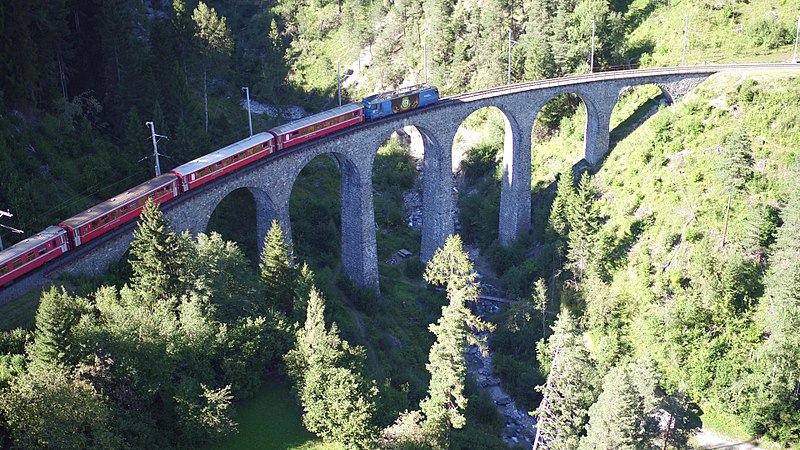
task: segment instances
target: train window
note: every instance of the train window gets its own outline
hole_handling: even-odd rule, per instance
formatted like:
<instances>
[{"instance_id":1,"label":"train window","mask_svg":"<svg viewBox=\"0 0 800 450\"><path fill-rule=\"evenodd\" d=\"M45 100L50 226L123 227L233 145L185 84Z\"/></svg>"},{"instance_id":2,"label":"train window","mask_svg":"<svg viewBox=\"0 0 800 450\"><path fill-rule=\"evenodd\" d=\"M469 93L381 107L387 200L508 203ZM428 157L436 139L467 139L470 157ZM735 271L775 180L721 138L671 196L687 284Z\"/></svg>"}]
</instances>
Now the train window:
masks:
<instances>
[{"instance_id":1,"label":"train window","mask_svg":"<svg viewBox=\"0 0 800 450\"><path fill-rule=\"evenodd\" d=\"M7 265L2 265L4 266L0 266L0 276L1 276L9 272L9 269Z\"/></svg>"},{"instance_id":2,"label":"train window","mask_svg":"<svg viewBox=\"0 0 800 450\"><path fill-rule=\"evenodd\" d=\"M314 127L313 125L308 127L308 132L310 133L314 131Z\"/></svg>"},{"instance_id":3,"label":"train window","mask_svg":"<svg viewBox=\"0 0 800 450\"><path fill-rule=\"evenodd\" d=\"M355 113L352 113L352 117L357 117L357 112L353 112Z\"/></svg>"},{"instance_id":4,"label":"train window","mask_svg":"<svg viewBox=\"0 0 800 450\"><path fill-rule=\"evenodd\" d=\"M330 121L325 121L323 126L326 127L330 126Z\"/></svg>"},{"instance_id":5,"label":"train window","mask_svg":"<svg viewBox=\"0 0 800 450\"><path fill-rule=\"evenodd\" d=\"M125 214L127 211L128 207L129 206L125 205L121 207L120 212L121 214Z\"/></svg>"},{"instance_id":6,"label":"train window","mask_svg":"<svg viewBox=\"0 0 800 450\"><path fill-rule=\"evenodd\" d=\"M101 221L103 225L107 224L109 220L109 218L110 217L106 216L102 218Z\"/></svg>"},{"instance_id":7,"label":"train window","mask_svg":"<svg viewBox=\"0 0 800 450\"><path fill-rule=\"evenodd\" d=\"M96 229L100 227L101 223L100 224L100 220L96 220L91 224L92 228L92 229Z\"/></svg>"},{"instance_id":8,"label":"train window","mask_svg":"<svg viewBox=\"0 0 800 450\"><path fill-rule=\"evenodd\" d=\"M23 263L21 258L14 260L11 267L15 269L19 267L23 264Z\"/></svg>"},{"instance_id":9,"label":"train window","mask_svg":"<svg viewBox=\"0 0 800 450\"><path fill-rule=\"evenodd\" d=\"M291 133L292 138L293 137L295 137L299 135L300 131L301 130L298 130Z\"/></svg>"},{"instance_id":10,"label":"train window","mask_svg":"<svg viewBox=\"0 0 800 450\"><path fill-rule=\"evenodd\" d=\"M87 225L83 227L83 234L84 234L88 233L89 229L89 226Z\"/></svg>"},{"instance_id":11,"label":"train window","mask_svg":"<svg viewBox=\"0 0 800 450\"><path fill-rule=\"evenodd\" d=\"M38 249L38 255L40 256L44 255L47 251L47 246L43 246Z\"/></svg>"},{"instance_id":12,"label":"train window","mask_svg":"<svg viewBox=\"0 0 800 450\"><path fill-rule=\"evenodd\" d=\"M32 252L27 253L26 258L28 262L32 261L34 260L36 256L35 257L35 252L31 251Z\"/></svg>"}]
</instances>

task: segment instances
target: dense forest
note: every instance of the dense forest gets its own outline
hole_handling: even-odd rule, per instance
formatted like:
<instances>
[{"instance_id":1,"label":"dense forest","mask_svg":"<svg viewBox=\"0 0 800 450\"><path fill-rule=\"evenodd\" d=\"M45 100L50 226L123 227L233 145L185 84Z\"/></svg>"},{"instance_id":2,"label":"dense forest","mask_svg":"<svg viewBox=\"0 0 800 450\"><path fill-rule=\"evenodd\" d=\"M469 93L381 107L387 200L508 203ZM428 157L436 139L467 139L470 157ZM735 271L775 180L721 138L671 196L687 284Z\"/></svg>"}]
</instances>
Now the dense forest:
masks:
<instances>
[{"instance_id":1,"label":"dense forest","mask_svg":"<svg viewBox=\"0 0 800 450\"><path fill-rule=\"evenodd\" d=\"M157 208L147 207L128 255L102 279L71 278L42 294L33 327L0 333L0 448L163 448L214 445L237 431L236 409L270 379L290 383L305 427L321 440L303 448L506 448L500 436L504 420L494 403L466 373L464 349L469 343L492 349L494 369L515 401L537 415L540 432L553 449L692 448L691 436L701 424L741 439L759 438L786 447L800 445L800 342L793 331L799 326L797 141L800 136L800 79L781 75L717 75L671 107L664 107L659 87L647 86L624 92L612 119L612 152L598 169L581 162L586 114L577 96L562 96L547 104L533 129L533 229L508 248L496 241L504 133L498 111L480 110L463 125L479 138L467 140L459 181L460 236L451 238L427 266L415 261L381 265L381 293L354 287L340 272L340 175L334 163L321 157L304 169L291 198L293 248L274 225L259 254L251 236L224 217L251 209L247 195L225 200L210 222L223 232L191 237L173 232ZM0 207L16 214L3 222L32 233L152 176L152 149L146 121L155 122L166 169L248 135L242 85L261 103L317 111L335 105L337 60L343 67L344 96L350 99L428 78L446 95L503 84L513 82L588 72L593 21L596 35L593 69L738 61L785 61L790 55L798 9L791 0L481 0L303 0L204 2L183 1L5 0L0 7ZM408 227L403 195L419 185L407 144L393 137L379 151L373 180L380 261L401 248L419 251L419 232ZM481 284L462 244L481 249L494 289L515 303L488 318L472 311ZM257 114L257 131L288 119ZM4 243L19 238L3 230Z\"/></svg>"}]
</instances>

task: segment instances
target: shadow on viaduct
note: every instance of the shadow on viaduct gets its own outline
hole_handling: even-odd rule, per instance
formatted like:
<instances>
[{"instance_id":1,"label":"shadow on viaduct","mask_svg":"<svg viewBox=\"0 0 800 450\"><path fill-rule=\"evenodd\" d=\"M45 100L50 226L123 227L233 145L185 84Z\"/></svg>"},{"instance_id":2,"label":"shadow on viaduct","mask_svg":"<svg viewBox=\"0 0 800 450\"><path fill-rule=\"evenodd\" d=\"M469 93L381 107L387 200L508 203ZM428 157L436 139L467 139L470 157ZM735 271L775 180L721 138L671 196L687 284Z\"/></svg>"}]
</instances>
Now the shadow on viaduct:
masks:
<instances>
[{"instance_id":1,"label":"shadow on viaduct","mask_svg":"<svg viewBox=\"0 0 800 450\"><path fill-rule=\"evenodd\" d=\"M452 148L457 129L469 115L481 108L494 107L501 111L505 120L505 134L499 232L501 242L508 245L531 226L531 147L533 124L541 108L554 97L563 94L577 94L587 109L584 157L590 165L598 165L608 153L611 115L621 92L629 87L652 84L660 87L668 102L688 92L714 73L726 71L755 71L800 69L797 65L740 65L736 66L708 66L634 70L594 74L511 85L447 98L433 106L375 122L362 124L266 159L187 194L162 208L177 230L188 230L194 234L205 231L211 214L223 199L236 189L247 188L255 198L257 221L256 228L261 242L272 220L276 219L285 230L290 230L289 202L294 183L303 168L319 155L329 155L337 162L341 175L341 196L342 264L348 277L357 284L378 288L379 281L372 181L374 160L378 149L393 132L405 126L414 126L421 133L424 146L423 173L423 220L420 258L425 262L454 230L453 203ZM110 263L120 258L130 246L133 225L129 225L100 240L94 246L79 249L62 261L0 292L0 303L28 290L47 284L49 279L63 272L97 274L104 272Z\"/></svg>"}]
</instances>

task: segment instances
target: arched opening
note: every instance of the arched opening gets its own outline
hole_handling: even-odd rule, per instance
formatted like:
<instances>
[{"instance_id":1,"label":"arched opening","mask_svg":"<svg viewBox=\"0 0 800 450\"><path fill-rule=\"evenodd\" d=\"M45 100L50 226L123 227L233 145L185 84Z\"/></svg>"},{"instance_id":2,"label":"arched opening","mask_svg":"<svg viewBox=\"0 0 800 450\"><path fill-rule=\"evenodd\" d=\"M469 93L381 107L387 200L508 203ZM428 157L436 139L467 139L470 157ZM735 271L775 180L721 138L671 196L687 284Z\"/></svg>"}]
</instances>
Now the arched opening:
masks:
<instances>
[{"instance_id":1,"label":"arched opening","mask_svg":"<svg viewBox=\"0 0 800 450\"><path fill-rule=\"evenodd\" d=\"M578 165L584 157L586 142L587 108L582 98L575 94L562 94L551 99L540 110L533 125L532 142L532 191L534 195L533 218L534 229L546 223L547 217L537 213L549 211L548 195L539 195L553 190L557 175L566 169Z\"/></svg>"},{"instance_id":2,"label":"arched opening","mask_svg":"<svg viewBox=\"0 0 800 450\"><path fill-rule=\"evenodd\" d=\"M258 262L260 255L260 246L269 223L276 218L275 209L267 193L257 188L240 188L232 191L219 202L213 211L206 228L206 233L219 232L225 240L235 241L246 256L253 262Z\"/></svg>"},{"instance_id":3,"label":"arched opening","mask_svg":"<svg viewBox=\"0 0 800 450\"><path fill-rule=\"evenodd\" d=\"M373 166L373 202L375 214L377 248L380 273L385 276L402 276L413 278L421 277L423 266L419 259L423 218L423 179L425 146L422 133L415 126L407 126L394 131L377 150Z\"/></svg>"},{"instance_id":4,"label":"arched opening","mask_svg":"<svg viewBox=\"0 0 800 450\"><path fill-rule=\"evenodd\" d=\"M643 85L625 88L621 93L611 115L610 129L610 147L613 148L616 144L624 139L643 123L657 112L662 106L668 106L671 102L660 86L653 84Z\"/></svg>"},{"instance_id":5,"label":"arched opening","mask_svg":"<svg viewBox=\"0 0 800 450\"><path fill-rule=\"evenodd\" d=\"M316 157L306 164L294 182L290 197L290 218L295 261L306 261L318 273L325 268L329 272L336 272L340 266L341 248L341 235L342 175L336 160L331 155L325 154Z\"/></svg>"},{"instance_id":6,"label":"arched opening","mask_svg":"<svg viewBox=\"0 0 800 450\"><path fill-rule=\"evenodd\" d=\"M485 107L472 112L459 126L453 144L453 165L456 172L456 191L458 195L458 220L455 227L466 242L486 248L498 239L502 184L506 167L510 161L503 161L511 156L512 150L505 147L512 145L509 141L511 133L509 121L503 112L495 107Z\"/></svg>"}]
</instances>

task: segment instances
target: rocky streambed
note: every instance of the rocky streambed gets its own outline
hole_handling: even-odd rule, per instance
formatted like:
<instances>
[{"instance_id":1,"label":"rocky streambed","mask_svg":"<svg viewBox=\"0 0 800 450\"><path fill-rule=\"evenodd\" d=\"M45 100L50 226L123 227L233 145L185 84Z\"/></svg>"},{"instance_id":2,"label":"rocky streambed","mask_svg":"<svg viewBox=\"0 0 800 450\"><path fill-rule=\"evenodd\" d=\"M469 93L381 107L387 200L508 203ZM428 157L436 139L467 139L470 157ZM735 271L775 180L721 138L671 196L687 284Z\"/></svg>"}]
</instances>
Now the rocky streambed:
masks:
<instances>
[{"instance_id":1,"label":"rocky streambed","mask_svg":"<svg viewBox=\"0 0 800 450\"><path fill-rule=\"evenodd\" d=\"M477 345L472 345L465 352L468 375L473 378L480 389L488 393L505 422L501 437L509 446L520 446L531 449L536 432L535 428L536 422L525 409L520 409L503 387L500 379L495 375L492 363L492 350L487 346L483 353ZM494 302L480 300L475 309L476 314L482 317L500 310ZM489 339L491 334L487 332L476 333L478 339Z\"/></svg>"}]
</instances>

